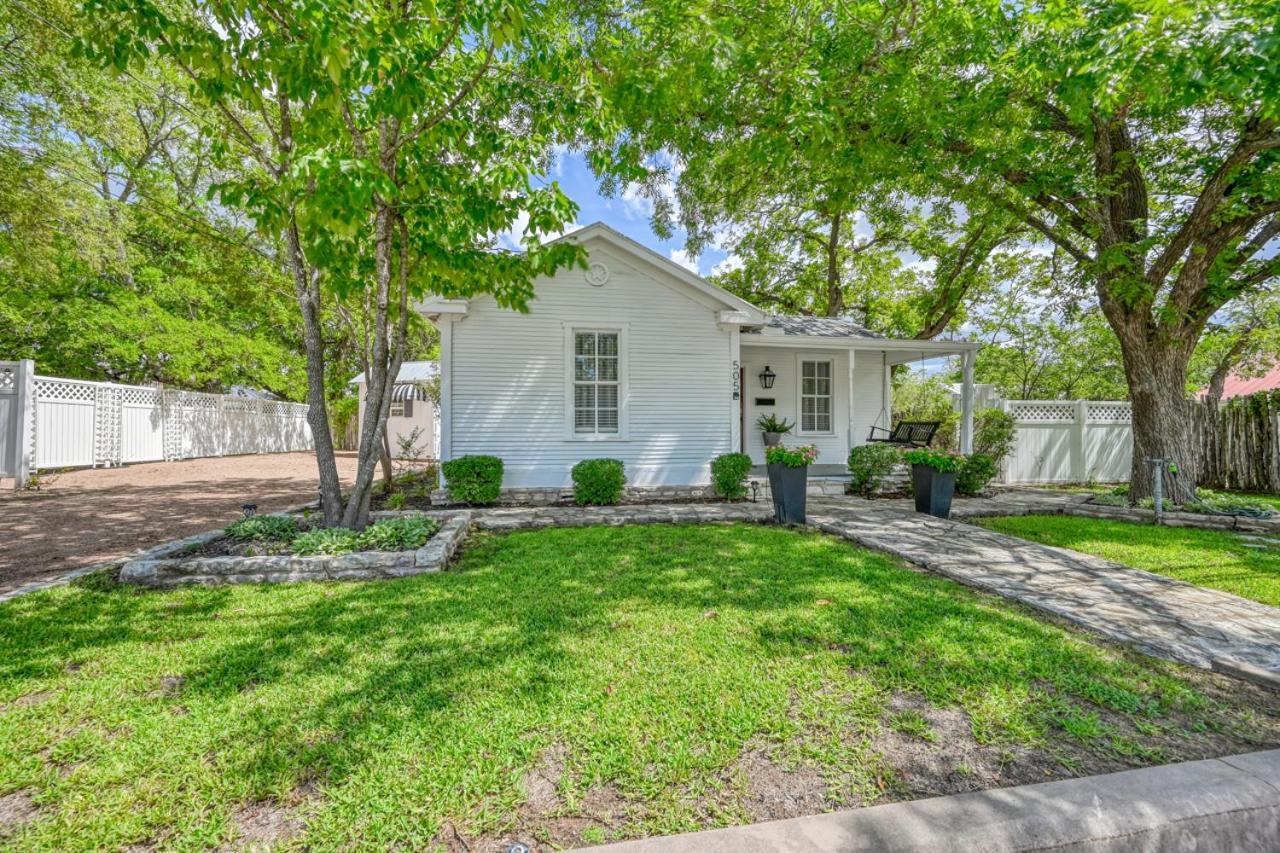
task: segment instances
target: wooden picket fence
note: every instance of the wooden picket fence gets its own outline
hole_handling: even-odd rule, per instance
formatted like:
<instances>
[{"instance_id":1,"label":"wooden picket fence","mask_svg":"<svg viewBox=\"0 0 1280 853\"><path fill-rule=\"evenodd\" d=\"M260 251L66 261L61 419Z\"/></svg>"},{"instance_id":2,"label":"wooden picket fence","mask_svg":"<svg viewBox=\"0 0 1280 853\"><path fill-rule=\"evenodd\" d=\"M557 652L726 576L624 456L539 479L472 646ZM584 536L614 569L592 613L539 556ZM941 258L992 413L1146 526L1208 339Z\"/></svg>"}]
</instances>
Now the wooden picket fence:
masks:
<instances>
[{"instance_id":1,"label":"wooden picket fence","mask_svg":"<svg viewBox=\"0 0 1280 853\"><path fill-rule=\"evenodd\" d=\"M1202 450L1200 484L1206 488L1271 493L1280 493L1280 391L1270 391L1224 401L1221 405L1196 404L1193 408L1197 433Z\"/></svg>"}]
</instances>

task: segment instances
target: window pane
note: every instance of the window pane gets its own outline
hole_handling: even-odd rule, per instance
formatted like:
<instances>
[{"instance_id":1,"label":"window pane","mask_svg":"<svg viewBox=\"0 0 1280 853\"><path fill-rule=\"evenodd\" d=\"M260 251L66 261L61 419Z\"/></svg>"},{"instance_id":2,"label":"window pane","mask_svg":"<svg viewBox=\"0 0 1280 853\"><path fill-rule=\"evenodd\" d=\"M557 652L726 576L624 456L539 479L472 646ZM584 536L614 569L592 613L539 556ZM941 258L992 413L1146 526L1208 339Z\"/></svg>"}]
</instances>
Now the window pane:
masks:
<instances>
[{"instance_id":1,"label":"window pane","mask_svg":"<svg viewBox=\"0 0 1280 853\"><path fill-rule=\"evenodd\" d=\"M827 396L830 395L830 379L824 377L816 380L816 393L823 396Z\"/></svg>"},{"instance_id":2,"label":"window pane","mask_svg":"<svg viewBox=\"0 0 1280 853\"><path fill-rule=\"evenodd\" d=\"M808 431L810 432L815 431L815 416L811 414L803 414L801 420L801 427L803 431Z\"/></svg>"},{"instance_id":3,"label":"window pane","mask_svg":"<svg viewBox=\"0 0 1280 853\"><path fill-rule=\"evenodd\" d=\"M811 395L815 393L816 385L817 380L811 377L806 377L802 379L802 394Z\"/></svg>"},{"instance_id":4,"label":"window pane","mask_svg":"<svg viewBox=\"0 0 1280 853\"><path fill-rule=\"evenodd\" d=\"M814 397L815 409L818 414L829 415L831 411L831 401L829 397Z\"/></svg>"},{"instance_id":5,"label":"window pane","mask_svg":"<svg viewBox=\"0 0 1280 853\"><path fill-rule=\"evenodd\" d=\"M618 352L618 335L615 333L599 333L598 338L598 354L604 356L617 356Z\"/></svg>"},{"instance_id":6,"label":"window pane","mask_svg":"<svg viewBox=\"0 0 1280 853\"><path fill-rule=\"evenodd\" d=\"M585 356L575 356L575 380L580 381L591 381L595 379L595 359Z\"/></svg>"},{"instance_id":7,"label":"window pane","mask_svg":"<svg viewBox=\"0 0 1280 853\"><path fill-rule=\"evenodd\" d=\"M601 357L597 359L599 372L597 377L599 381L606 382L613 382L618 380L618 361L616 357Z\"/></svg>"},{"instance_id":8,"label":"window pane","mask_svg":"<svg viewBox=\"0 0 1280 853\"><path fill-rule=\"evenodd\" d=\"M595 333L577 333L575 336L575 355L594 355L596 350L596 337Z\"/></svg>"},{"instance_id":9,"label":"window pane","mask_svg":"<svg viewBox=\"0 0 1280 853\"><path fill-rule=\"evenodd\" d=\"M618 414L616 409L609 409L601 408L598 413L598 419L597 432L618 432Z\"/></svg>"},{"instance_id":10,"label":"window pane","mask_svg":"<svg viewBox=\"0 0 1280 853\"><path fill-rule=\"evenodd\" d=\"M815 362L817 376L823 378L829 378L831 366L830 362L822 361L824 362Z\"/></svg>"},{"instance_id":11,"label":"window pane","mask_svg":"<svg viewBox=\"0 0 1280 853\"><path fill-rule=\"evenodd\" d=\"M815 376L815 362L809 361L802 361L802 377L807 378Z\"/></svg>"},{"instance_id":12,"label":"window pane","mask_svg":"<svg viewBox=\"0 0 1280 853\"><path fill-rule=\"evenodd\" d=\"M602 409L607 408L612 408L616 409L618 404L618 389L616 385L610 385L602 384L597 387L597 399L598 407Z\"/></svg>"},{"instance_id":13,"label":"window pane","mask_svg":"<svg viewBox=\"0 0 1280 853\"><path fill-rule=\"evenodd\" d=\"M815 431L827 432L831 431L831 418L829 414L815 416L816 424Z\"/></svg>"}]
</instances>

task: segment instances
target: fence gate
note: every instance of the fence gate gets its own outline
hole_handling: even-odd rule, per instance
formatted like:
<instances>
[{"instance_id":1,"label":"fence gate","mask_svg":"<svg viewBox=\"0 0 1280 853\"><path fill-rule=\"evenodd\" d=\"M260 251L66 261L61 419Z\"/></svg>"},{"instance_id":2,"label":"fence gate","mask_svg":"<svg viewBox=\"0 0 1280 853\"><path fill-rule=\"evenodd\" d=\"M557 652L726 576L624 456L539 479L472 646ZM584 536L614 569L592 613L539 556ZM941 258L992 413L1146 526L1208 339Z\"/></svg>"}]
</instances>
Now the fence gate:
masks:
<instances>
[{"instance_id":1,"label":"fence gate","mask_svg":"<svg viewBox=\"0 0 1280 853\"><path fill-rule=\"evenodd\" d=\"M285 452L314 449L305 404L40 376L36 376L33 362L0 362L0 477L13 478L19 487L39 468L83 467L227 455Z\"/></svg>"}]
</instances>

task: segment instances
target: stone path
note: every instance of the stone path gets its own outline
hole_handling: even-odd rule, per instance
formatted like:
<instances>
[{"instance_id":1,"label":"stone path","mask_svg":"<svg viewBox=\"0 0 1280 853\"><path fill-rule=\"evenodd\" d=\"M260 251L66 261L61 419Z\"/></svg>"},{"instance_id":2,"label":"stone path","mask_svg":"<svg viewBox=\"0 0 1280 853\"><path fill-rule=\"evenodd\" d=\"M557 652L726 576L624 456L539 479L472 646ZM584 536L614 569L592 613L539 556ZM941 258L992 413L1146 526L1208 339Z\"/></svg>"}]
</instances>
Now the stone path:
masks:
<instances>
[{"instance_id":1,"label":"stone path","mask_svg":"<svg viewBox=\"0 0 1280 853\"><path fill-rule=\"evenodd\" d=\"M965 584L988 591L1056 615L1156 656L1226 672L1280 688L1280 610L1215 590L1206 589L1069 550L1037 544L952 520L942 520L919 514L888 501L868 501L847 497L809 499L809 525L864 546L889 553Z\"/></svg>"}]
</instances>

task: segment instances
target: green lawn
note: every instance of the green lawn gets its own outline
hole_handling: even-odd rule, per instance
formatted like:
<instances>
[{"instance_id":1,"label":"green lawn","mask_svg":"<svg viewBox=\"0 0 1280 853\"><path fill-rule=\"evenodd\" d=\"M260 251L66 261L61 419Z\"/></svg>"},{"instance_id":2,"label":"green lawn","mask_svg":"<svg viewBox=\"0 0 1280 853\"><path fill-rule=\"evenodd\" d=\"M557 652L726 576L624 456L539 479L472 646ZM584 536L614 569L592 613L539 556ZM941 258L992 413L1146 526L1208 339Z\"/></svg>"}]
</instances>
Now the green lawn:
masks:
<instances>
[{"instance_id":1,"label":"green lawn","mask_svg":"<svg viewBox=\"0 0 1280 853\"><path fill-rule=\"evenodd\" d=\"M1064 516L1024 516L976 519L974 523L1005 533L1049 545L1064 547L1202 586L1221 590L1274 606L1280 606L1280 538L1246 540L1237 534L1219 531L1155 526L1122 521ZM1249 547L1268 543L1271 547Z\"/></svg>"},{"instance_id":2,"label":"green lawn","mask_svg":"<svg viewBox=\"0 0 1280 853\"><path fill-rule=\"evenodd\" d=\"M804 793L803 811L1000 784L1253 748L1277 741L1276 709L1253 689L1100 644L1000 602L817 533L738 525L553 530L476 538L449 573L385 582L140 591L97 579L0 605L0 816L0 846L23 849L85 849L140 844L187 850L240 841L319 849L452 846L458 837L483 850L507 836L570 844L778 817L776 804ZM930 761L952 768L947 779L928 777Z\"/></svg>"}]
</instances>

